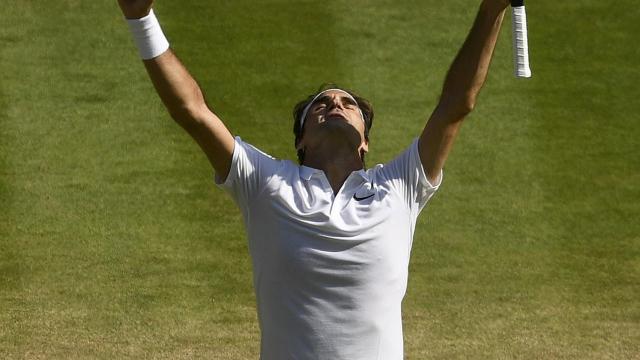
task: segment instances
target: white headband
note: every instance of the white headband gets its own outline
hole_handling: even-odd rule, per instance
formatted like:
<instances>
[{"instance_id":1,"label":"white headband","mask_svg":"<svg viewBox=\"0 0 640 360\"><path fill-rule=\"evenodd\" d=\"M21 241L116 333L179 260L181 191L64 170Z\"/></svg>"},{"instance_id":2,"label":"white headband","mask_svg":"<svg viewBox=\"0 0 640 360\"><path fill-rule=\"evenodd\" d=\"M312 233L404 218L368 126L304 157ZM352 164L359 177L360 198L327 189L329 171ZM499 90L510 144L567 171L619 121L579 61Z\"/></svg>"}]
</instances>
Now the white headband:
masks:
<instances>
[{"instance_id":1,"label":"white headband","mask_svg":"<svg viewBox=\"0 0 640 360\"><path fill-rule=\"evenodd\" d=\"M321 96L330 91L336 91L341 93L345 95L349 98L356 104L358 103L353 96L346 91L336 88L332 88L330 89L324 90L320 92L307 104L302 113L300 120L300 131L302 131L307 114L310 108L315 102ZM366 122L362 111L358 105L357 105L360 115L366 126Z\"/></svg>"}]
</instances>

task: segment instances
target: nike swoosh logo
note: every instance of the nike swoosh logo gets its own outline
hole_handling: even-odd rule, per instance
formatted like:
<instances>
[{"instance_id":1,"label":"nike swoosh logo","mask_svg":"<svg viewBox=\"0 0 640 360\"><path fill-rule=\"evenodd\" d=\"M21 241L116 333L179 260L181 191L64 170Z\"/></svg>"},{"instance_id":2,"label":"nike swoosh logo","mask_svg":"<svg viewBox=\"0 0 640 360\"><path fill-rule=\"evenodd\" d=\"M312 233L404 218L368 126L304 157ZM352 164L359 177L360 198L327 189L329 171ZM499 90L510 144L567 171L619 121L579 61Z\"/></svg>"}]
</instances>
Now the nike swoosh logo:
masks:
<instances>
[{"instance_id":1,"label":"nike swoosh logo","mask_svg":"<svg viewBox=\"0 0 640 360\"><path fill-rule=\"evenodd\" d=\"M376 194L372 194L368 196L360 198L359 196L358 198L356 194L354 194L353 198L357 201L361 201L372 197Z\"/></svg>"}]
</instances>

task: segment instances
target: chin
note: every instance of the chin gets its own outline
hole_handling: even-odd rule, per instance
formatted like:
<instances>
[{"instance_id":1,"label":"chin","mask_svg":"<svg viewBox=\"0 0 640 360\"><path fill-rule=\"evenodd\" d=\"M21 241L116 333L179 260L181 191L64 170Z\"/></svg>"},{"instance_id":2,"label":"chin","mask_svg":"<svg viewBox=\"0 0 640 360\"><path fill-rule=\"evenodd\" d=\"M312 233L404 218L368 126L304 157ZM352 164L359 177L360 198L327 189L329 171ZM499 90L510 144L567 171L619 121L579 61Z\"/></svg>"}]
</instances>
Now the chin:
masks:
<instances>
[{"instance_id":1,"label":"chin","mask_svg":"<svg viewBox=\"0 0 640 360\"><path fill-rule=\"evenodd\" d=\"M329 133L328 135L333 139L337 140L341 138L345 140L354 145L360 146L362 140L362 136L354 126L345 121L328 121L324 129Z\"/></svg>"}]
</instances>

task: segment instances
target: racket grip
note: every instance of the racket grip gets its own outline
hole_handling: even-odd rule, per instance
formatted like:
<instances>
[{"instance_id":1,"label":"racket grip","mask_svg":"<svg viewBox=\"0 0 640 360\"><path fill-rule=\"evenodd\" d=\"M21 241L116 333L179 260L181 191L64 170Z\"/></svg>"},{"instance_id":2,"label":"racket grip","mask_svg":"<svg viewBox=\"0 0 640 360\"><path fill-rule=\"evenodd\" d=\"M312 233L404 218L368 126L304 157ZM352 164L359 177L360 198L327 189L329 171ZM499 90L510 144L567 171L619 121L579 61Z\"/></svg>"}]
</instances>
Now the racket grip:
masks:
<instances>
[{"instance_id":1,"label":"racket grip","mask_svg":"<svg viewBox=\"0 0 640 360\"><path fill-rule=\"evenodd\" d=\"M531 72L529 62L528 40L527 33L527 22L525 8L524 6L512 6L512 22L514 63L515 69L515 77L527 78L531 77Z\"/></svg>"}]
</instances>

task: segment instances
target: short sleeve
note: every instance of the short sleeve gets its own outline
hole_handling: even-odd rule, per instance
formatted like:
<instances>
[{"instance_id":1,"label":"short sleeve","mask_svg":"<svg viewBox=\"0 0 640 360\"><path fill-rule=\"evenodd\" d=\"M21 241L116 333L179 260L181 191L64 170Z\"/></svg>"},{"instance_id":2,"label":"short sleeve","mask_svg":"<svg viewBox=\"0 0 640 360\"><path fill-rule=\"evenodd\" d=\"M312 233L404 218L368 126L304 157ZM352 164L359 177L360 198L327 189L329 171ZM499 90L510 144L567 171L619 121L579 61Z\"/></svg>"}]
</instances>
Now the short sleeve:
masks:
<instances>
[{"instance_id":1,"label":"short sleeve","mask_svg":"<svg viewBox=\"0 0 640 360\"><path fill-rule=\"evenodd\" d=\"M393 188L403 197L407 205L413 212L418 213L422 210L428 201L438 189L442 181L443 175L442 170L434 184L429 182L423 168L418 149L418 139L416 139L404 152L388 163L381 166L379 173L383 181L390 183Z\"/></svg>"},{"instance_id":2,"label":"short sleeve","mask_svg":"<svg viewBox=\"0 0 640 360\"><path fill-rule=\"evenodd\" d=\"M252 200L259 194L271 178L277 171L283 162L274 158L251 145L242 141L240 137L236 137L235 142L230 169L227 177L223 182L216 174L215 181L218 186L228 192L239 207L244 211Z\"/></svg>"}]
</instances>

